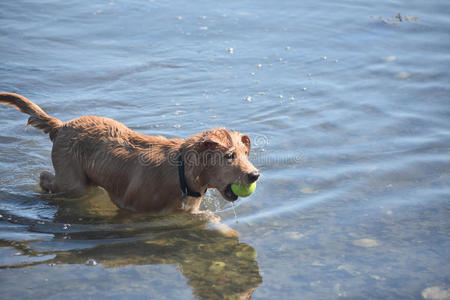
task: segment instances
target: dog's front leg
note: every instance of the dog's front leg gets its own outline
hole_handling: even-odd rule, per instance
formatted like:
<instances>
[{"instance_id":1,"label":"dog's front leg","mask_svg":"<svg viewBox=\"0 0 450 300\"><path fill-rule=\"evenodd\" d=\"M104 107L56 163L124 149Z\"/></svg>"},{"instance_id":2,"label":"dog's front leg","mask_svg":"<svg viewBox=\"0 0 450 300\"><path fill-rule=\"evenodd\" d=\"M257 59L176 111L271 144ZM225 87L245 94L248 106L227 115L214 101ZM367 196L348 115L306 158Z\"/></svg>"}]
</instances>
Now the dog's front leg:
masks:
<instances>
[{"instance_id":1,"label":"dog's front leg","mask_svg":"<svg viewBox=\"0 0 450 300\"><path fill-rule=\"evenodd\" d=\"M55 179L55 176L49 172L45 171L40 174L40 187L46 192L50 193L55 192L53 187Z\"/></svg>"},{"instance_id":2,"label":"dog's front leg","mask_svg":"<svg viewBox=\"0 0 450 300\"><path fill-rule=\"evenodd\" d=\"M221 221L221 217L210 211L203 211L199 209L202 199L203 198L196 198L185 196L186 198L183 199L183 209L186 211L196 215L200 218L207 223L206 229L213 230L218 232L225 236L237 238L239 235L235 230L231 228L227 225L220 222Z\"/></svg>"},{"instance_id":3,"label":"dog's front leg","mask_svg":"<svg viewBox=\"0 0 450 300\"><path fill-rule=\"evenodd\" d=\"M202 199L202 197L195 198L195 197L184 196L183 201L182 199L183 206L182 206L184 211L189 212L193 214L197 214L200 213L200 209L199 209Z\"/></svg>"},{"instance_id":4,"label":"dog's front leg","mask_svg":"<svg viewBox=\"0 0 450 300\"><path fill-rule=\"evenodd\" d=\"M212 212L208 211L204 211L200 210L200 206L202 199L201 197L198 198L186 196L183 200L184 205L183 206L183 210L190 213L194 214L200 217L206 221L207 222L212 223L216 223L220 222L221 218L217 215Z\"/></svg>"}]
</instances>

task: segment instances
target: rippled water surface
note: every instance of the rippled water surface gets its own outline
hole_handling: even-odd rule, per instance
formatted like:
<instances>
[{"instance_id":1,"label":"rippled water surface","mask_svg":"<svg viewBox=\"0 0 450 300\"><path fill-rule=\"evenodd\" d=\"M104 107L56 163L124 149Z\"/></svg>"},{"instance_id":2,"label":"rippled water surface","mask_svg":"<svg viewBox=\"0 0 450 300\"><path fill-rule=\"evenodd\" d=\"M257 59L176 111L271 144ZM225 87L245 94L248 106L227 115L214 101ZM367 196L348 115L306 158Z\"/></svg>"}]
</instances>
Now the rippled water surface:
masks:
<instances>
[{"instance_id":1,"label":"rippled water surface","mask_svg":"<svg viewBox=\"0 0 450 300\"><path fill-rule=\"evenodd\" d=\"M20 93L36 102L49 114L65 121L86 114L111 117L144 134L185 137L213 127L228 127L250 135L253 143L251 158L262 174L255 194L236 203L237 221L231 206L212 190L207 195L203 206L221 216L223 224L214 226L189 215L158 217L119 211L100 190L92 190L81 199L62 199L44 194L38 188L39 172L52 170L49 138L35 129L23 130L28 117L7 106L0 106L0 293L5 299L24 298L46 299L77 298L232 299L251 297L255 299L450 299L450 72L450 5L445 1L146 1L142 0L70 1L6 1L0 1L0 91Z\"/></svg>"}]
</instances>

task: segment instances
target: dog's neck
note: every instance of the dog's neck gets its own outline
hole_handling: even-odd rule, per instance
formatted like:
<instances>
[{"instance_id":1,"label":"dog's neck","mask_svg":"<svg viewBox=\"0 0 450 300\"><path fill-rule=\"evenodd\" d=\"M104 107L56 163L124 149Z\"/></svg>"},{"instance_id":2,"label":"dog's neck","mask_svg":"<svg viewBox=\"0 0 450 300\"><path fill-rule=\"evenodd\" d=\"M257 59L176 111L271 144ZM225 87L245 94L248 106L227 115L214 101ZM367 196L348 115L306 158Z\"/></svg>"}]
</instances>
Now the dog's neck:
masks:
<instances>
[{"instance_id":1,"label":"dog's neck","mask_svg":"<svg viewBox=\"0 0 450 300\"><path fill-rule=\"evenodd\" d=\"M188 185L186 181L185 170L185 166L184 161L181 154L180 156L179 154L178 161L178 168L179 182L181 189L183 195L191 197L198 198L202 197L202 195L201 191L195 191L190 188L189 183ZM194 183L198 181L194 178L194 180L190 180L194 182Z\"/></svg>"},{"instance_id":2,"label":"dog's neck","mask_svg":"<svg viewBox=\"0 0 450 300\"><path fill-rule=\"evenodd\" d=\"M200 173L197 166L185 166L185 180L187 185L191 191L199 193L203 195L206 190L207 186L203 184L202 183L200 179Z\"/></svg>"},{"instance_id":3,"label":"dog's neck","mask_svg":"<svg viewBox=\"0 0 450 300\"><path fill-rule=\"evenodd\" d=\"M195 193L199 193L201 198L206 190L207 186L201 181L200 176L202 169L201 164L197 161L187 157L187 151L184 151L184 149L180 149L179 154L180 152L180 161L177 162L185 164L183 169L184 173L184 179L185 183L189 190ZM180 173L180 168L179 171Z\"/></svg>"}]
</instances>

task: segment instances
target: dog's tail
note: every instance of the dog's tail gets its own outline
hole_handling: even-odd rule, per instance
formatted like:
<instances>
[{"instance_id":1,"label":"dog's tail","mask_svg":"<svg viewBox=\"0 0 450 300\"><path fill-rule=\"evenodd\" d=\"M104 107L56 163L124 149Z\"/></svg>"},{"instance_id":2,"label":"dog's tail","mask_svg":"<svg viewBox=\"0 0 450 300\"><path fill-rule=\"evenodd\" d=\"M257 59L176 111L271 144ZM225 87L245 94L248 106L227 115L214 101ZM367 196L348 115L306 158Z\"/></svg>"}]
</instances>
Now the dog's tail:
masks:
<instances>
[{"instance_id":1,"label":"dog's tail","mask_svg":"<svg viewBox=\"0 0 450 300\"><path fill-rule=\"evenodd\" d=\"M20 111L29 115L30 115L28 120L27 127L30 125L37 128L42 130L46 133L49 133L50 138L53 142L60 128L63 126L63 122L53 117L49 116L38 106L26 98L20 95L12 93L0 93L0 103L3 103L7 105L10 105L16 108Z\"/></svg>"}]
</instances>

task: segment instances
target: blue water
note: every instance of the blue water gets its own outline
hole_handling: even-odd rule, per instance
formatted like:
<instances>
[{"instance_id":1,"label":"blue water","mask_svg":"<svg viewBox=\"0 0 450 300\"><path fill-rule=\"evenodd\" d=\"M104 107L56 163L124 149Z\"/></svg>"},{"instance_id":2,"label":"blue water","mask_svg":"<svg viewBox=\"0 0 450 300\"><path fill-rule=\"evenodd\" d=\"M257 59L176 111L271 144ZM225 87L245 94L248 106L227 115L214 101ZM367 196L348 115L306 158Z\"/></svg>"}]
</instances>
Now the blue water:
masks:
<instances>
[{"instance_id":1,"label":"blue water","mask_svg":"<svg viewBox=\"0 0 450 300\"><path fill-rule=\"evenodd\" d=\"M203 206L221 216L222 223L234 229L240 237L227 236L188 216L157 217L120 212L101 191L94 191L79 200L58 199L41 193L38 187L39 172L51 170L51 141L36 129L23 130L28 117L7 106L0 107L0 291L3 298L81 298L234 299L245 296L260 299L450 299L450 67L450 4L444 1L195 1L6 1L0 1L0 91L20 93L38 104L49 114L65 121L85 114L111 117L144 134L185 137L213 127L228 127L250 135L253 145L251 158L262 174L255 194L236 203L237 221L231 206L214 191L209 191Z\"/></svg>"}]
</instances>

